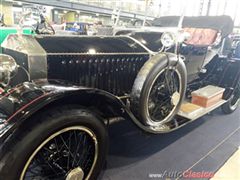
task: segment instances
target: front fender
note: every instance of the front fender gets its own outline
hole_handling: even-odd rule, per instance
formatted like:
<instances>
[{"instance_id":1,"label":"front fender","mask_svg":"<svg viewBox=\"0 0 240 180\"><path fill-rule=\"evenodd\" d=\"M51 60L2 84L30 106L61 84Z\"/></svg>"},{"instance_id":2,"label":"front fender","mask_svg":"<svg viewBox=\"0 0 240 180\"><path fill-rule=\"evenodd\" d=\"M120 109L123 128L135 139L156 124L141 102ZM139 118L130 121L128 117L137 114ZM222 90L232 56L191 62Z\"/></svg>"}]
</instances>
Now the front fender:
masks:
<instances>
[{"instance_id":1,"label":"front fender","mask_svg":"<svg viewBox=\"0 0 240 180\"><path fill-rule=\"evenodd\" d=\"M109 106L113 107L121 113L121 109L124 105L119 98L105 91L97 89L78 86L74 86L68 83L61 81L55 81L40 80L32 82L26 82L15 87L4 93L0 97L0 142L4 141L5 138L9 135L22 123L29 117L49 104L58 101L63 104L63 101L67 101L72 96L76 101L81 99L76 97L87 97L88 103L91 99L97 103L96 98L100 98L101 101L104 101L105 105L109 103ZM77 102L80 104L82 102Z\"/></svg>"},{"instance_id":2,"label":"front fender","mask_svg":"<svg viewBox=\"0 0 240 180\"><path fill-rule=\"evenodd\" d=\"M72 103L82 105L87 105L88 108L96 107L103 113L100 115L105 115L109 112L112 117L122 116L126 119L130 119L139 128L146 132L155 134L162 133L166 133L176 129L164 124L156 128L150 126L146 126L141 123L133 114L128 106L118 97L112 94L102 90L98 89L77 86L61 81L56 81L38 80L31 82L27 82L20 84L4 93L1 94L0 99L0 143L5 141L6 138L23 123L24 123L33 115L49 105L56 103L58 105L62 105L68 103ZM67 100L71 100L70 102Z\"/></svg>"}]
</instances>

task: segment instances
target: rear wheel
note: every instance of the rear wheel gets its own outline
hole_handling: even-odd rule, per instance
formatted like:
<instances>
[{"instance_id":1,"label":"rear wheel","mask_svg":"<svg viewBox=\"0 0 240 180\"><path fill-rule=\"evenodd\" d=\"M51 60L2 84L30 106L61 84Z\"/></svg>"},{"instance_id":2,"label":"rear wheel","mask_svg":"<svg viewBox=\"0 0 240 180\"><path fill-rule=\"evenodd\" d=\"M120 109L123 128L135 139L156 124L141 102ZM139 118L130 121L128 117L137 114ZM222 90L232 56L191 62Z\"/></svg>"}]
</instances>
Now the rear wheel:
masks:
<instances>
[{"instance_id":1,"label":"rear wheel","mask_svg":"<svg viewBox=\"0 0 240 180\"><path fill-rule=\"evenodd\" d=\"M104 163L107 150L107 134L104 125L98 117L86 110L73 107L62 107L45 112L39 117L34 117L28 125L20 128L7 141L3 146L0 158L3 165L0 169L0 179L18 179L22 180L35 179L65 179L69 180L76 179L96 179Z\"/></svg>"},{"instance_id":2,"label":"rear wheel","mask_svg":"<svg viewBox=\"0 0 240 180\"><path fill-rule=\"evenodd\" d=\"M238 87L230 98L226 103L221 106L222 111L226 114L229 114L234 112L237 108L240 102L240 84Z\"/></svg>"}]
</instances>

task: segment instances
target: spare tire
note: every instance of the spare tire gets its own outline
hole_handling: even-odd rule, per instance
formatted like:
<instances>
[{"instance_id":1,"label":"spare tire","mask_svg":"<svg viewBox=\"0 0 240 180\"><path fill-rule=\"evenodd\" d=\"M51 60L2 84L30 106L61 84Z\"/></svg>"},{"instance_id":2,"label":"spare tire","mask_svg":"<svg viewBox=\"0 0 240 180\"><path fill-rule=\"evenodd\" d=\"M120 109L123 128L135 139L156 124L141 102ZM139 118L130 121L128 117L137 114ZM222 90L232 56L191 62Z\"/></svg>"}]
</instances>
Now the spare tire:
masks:
<instances>
[{"instance_id":1,"label":"spare tire","mask_svg":"<svg viewBox=\"0 0 240 180\"><path fill-rule=\"evenodd\" d=\"M165 123L171 121L178 111L183 100L185 95L187 81L187 77L186 68L183 60L174 54L166 53L162 53L154 56L149 59L144 65L139 72L136 78L132 89L131 96L131 109L136 117L140 119L144 125L155 127L160 126Z\"/></svg>"}]
</instances>

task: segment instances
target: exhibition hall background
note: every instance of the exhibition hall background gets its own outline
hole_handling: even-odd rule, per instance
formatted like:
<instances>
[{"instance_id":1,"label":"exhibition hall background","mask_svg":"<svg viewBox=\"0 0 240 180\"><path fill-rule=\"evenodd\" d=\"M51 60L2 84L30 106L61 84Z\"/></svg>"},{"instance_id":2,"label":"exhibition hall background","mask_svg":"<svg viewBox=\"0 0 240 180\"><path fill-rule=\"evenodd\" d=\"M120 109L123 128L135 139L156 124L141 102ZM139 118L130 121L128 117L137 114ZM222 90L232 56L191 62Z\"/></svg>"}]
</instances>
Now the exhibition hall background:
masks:
<instances>
[{"instance_id":1,"label":"exhibition hall background","mask_svg":"<svg viewBox=\"0 0 240 180\"><path fill-rule=\"evenodd\" d=\"M150 20L156 17L168 15L184 15L188 16L211 15L220 15L224 14L229 15L233 18L236 26L240 26L240 19L235 18L240 16L240 11L237 10L240 8L240 0L174 0L176 1L168 0L130 0L132 1L124 0L24 0L20 1L16 0L0 0L0 13L4 14L5 24L10 25L8 26L18 25L20 19L22 14L22 9L27 5L37 4L42 5L46 8L46 15L52 24L61 24L67 22L81 22L94 23L100 21L105 25L112 25L114 17L119 14L120 18L119 25L126 25L130 20L139 19L143 19L146 14L148 20Z\"/></svg>"}]
</instances>

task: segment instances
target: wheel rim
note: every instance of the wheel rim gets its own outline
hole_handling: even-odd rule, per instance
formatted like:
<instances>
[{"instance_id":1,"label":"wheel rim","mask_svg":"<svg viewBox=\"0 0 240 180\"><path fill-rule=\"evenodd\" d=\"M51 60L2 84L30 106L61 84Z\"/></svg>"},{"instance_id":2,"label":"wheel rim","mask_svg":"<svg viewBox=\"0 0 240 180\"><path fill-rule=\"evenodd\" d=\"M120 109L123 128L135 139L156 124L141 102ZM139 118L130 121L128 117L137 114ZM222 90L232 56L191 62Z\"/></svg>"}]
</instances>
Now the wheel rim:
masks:
<instances>
[{"instance_id":1,"label":"wheel rim","mask_svg":"<svg viewBox=\"0 0 240 180\"><path fill-rule=\"evenodd\" d=\"M89 179L92 173L96 163L98 155L98 143L95 135L92 131L85 127L81 126L74 126L65 128L55 133L49 137L42 143L35 150L27 161L20 176L20 180L35 179L64 179L68 180L79 179Z\"/></svg>"},{"instance_id":2,"label":"wheel rim","mask_svg":"<svg viewBox=\"0 0 240 180\"><path fill-rule=\"evenodd\" d=\"M239 98L238 94L234 94L231 99L230 102L230 106L231 110L235 110L237 108L240 101L240 96Z\"/></svg>"},{"instance_id":3,"label":"wheel rim","mask_svg":"<svg viewBox=\"0 0 240 180\"><path fill-rule=\"evenodd\" d=\"M147 113L148 119L147 123L152 126L157 126L161 125L169 120L169 117L172 116L176 108L180 101L182 92L181 77L181 76L177 69L174 69L170 67L171 68L166 68L159 72L155 79L153 81L149 89L147 97Z\"/></svg>"}]
</instances>

